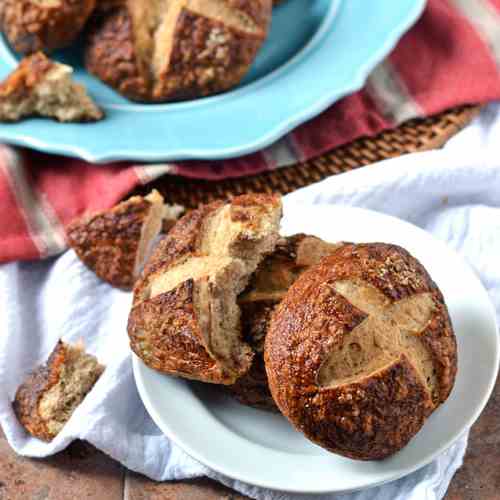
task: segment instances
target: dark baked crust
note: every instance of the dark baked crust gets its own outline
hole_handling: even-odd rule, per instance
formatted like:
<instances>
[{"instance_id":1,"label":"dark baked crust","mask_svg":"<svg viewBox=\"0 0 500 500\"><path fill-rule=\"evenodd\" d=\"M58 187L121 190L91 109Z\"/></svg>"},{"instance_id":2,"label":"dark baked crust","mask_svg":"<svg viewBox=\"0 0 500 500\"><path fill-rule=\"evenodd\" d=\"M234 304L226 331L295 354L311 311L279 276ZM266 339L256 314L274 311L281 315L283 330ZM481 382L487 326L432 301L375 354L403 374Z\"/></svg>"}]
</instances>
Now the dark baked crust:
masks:
<instances>
[{"instance_id":1,"label":"dark baked crust","mask_svg":"<svg viewBox=\"0 0 500 500\"><path fill-rule=\"evenodd\" d=\"M385 458L404 447L421 427L429 414L447 398L453 386L457 367L456 342L446 306L441 293L421 264L401 247L381 244L346 245L303 274L290 289L273 316L265 343L265 361L271 392L279 408L295 427L316 443L331 451L351 458L367 460ZM425 343L433 360L439 389L434 401L422 378L405 354L373 373L343 385L330 387L319 386L318 379L320 368L333 348L341 346L348 335L367 318L367 314L358 309L334 289L333 284L343 280L363 280L382 292L392 303L422 293L431 294L434 305L433 316L419 338Z\"/></svg>"},{"instance_id":2,"label":"dark baked crust","mask_svg":"<svg viewBox=\"0 0 500 500\"><path fill-rule=\"evenodd\" d=\"M113 286L126 289L132 289L136 278L134 274L137 253L144 222L151 208L151 202L141 197L134 197L111 209L83 217L71 223L66 230L68 243L85 265L99 277Z\"/></svg>"},{"instance_id":3,"label":"dark baked crust","mask_svg":"<svg viewBox=\"0 0 500 500\"><path fill-rule=\"evenodd\" d=\"M140 71L135 51L134 42L132 20L126 7L110 11L109 15L95 16L92 21L89 31L85 52L85 64L88 71L129 99L140 101L147 101L151 99L151 84L147 76Z\"/></svg>"},{"instance_id":4,"label":"dark baked crust","mask_svg":"<svg viewBox=\"0 0 500 500\"><path fill-rule=\"evenodd\" d=\"M34 436L46 441L52 440L54 436L49 431L44 421L40 416L38 412L38 403L41 397L54 385L58 383L62 365L64 364L66 356L66 349L63 343L59 341L49 358L46 364L39 367L34 371L18 389L13 404L14 411L18 419L27 431Z\"/></svg>"},{"instance_id":5,"label":"dark baked crust","mask_svg":"<svg viewBox=\"0 0 500 500\"><path fill-rule=\"evenodd\" d=\"M209 95L224 91L238 84L250 67L266 36L271 17L271 0L227 0L224 5L246 15L254 24L253 30L242 30L192 10L185 6L180 10L172 35L173 43L171 52L165 55L165 64L154 69L153 62L140 63L134 26L135 21L128 7L119 7L96 17L91 29L85 55L86 67L93 74L128 98L136 101L159 102L187 99ZM149 47L150 58L155 50Z\"/></svg>"},{"instance_id":6,"label":"dark baked crust","mask_svg":"<svg viewBox=\"0 0 500 500\"><path fill-rule=\"evenodd\" d=\"M61 0L59 5L54 6L40 5L29 0L3 0L0 4L0 28L4 33L12 46L16 51L28 54L41 50L50 51L70 45L80 33L93 10L95 6L95 0Z\"/></svg>"},{"instance_id":7,"label":"dark baked crust","mask_svg":"<svg viewBox=\"0 0 500 500\"><path fill-rule=\"evenodd\" d=\"M193 281L189 280L183 283L173 290L142 302L135 306L129 318L128 330L132 349L150 367L160 371L189 378L198 379L203 376L209 379L214 383L223 383L231 375L224 372L214 358L208 354L193 306L195 290Z\"/></svg>"},{"instance_id":8,"label":"dark baked crust","mask_svg":"<svg viewBox=\"0 0 500 500\"><path fill-rule=\"evenodd\" d=\"M218 384L231 384L250 368L253 352L244 342L238 359L232 361L237 365L229 368L223 359L216 356L211 347L211 336L212 320L216 314L207 300L216 300L224 294L224 289L243 287L241 283L246 252L251 252L251 259L256 259L255 250L258 240L251 239L260 234L261 224L271 213L281 215L280 197L268 195L244 195L231 200L228 204L216 202L186 213L160 242L152 255L134 289L134 302L129 317L128 330L132 350L149 366L158 371ZM207 258L201 243L210 231L207 226L209 220L227 207L231 224L242 224L237 234L225 251L230 262L217 272L217 283L207 275L194 279L186 278L171 290L153 295L151 290L153 281L175 271L176 267L198 258ZM232 333L239 338L239 330Z\"/></svg>"},{"instance_id":9,"label":"dark baked crust","mask_svg":"<svg viewBox=\"0 0 500 500\"><path fill-rule=\"evenodd\" d=\"M270 20L270 5L263 7L268 1L228 0L227 4L249 15L260 29L253 34L240 31L223 23L184 8L178 19L174 35L175 42L171 54L170 63L160 75L154 89L154 100L182 100L219 93L236 86L246 74L266 36L268 24Z\"/></svg>"},{"instance_id":10,"label":"dark baked crust","mask_svg":"<svg viewBox=\"0 0 500 500\"><path fill-rule=\"evenodd\" d=\"M100 0L96 3L95 12L97 13L108 12L115 9L119 7L123 7L126 3L127 0Z\"/></svg>"}]
</instances>

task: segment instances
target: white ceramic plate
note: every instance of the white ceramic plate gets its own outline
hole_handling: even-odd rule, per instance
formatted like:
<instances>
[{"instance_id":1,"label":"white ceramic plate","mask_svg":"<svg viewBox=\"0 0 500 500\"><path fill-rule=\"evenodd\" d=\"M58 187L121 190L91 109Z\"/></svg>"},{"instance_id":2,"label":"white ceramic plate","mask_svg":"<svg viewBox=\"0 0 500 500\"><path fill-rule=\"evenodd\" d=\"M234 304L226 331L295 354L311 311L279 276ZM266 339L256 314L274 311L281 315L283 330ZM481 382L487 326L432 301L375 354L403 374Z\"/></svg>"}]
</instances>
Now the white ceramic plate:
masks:
<instances>
[{"instance_id":1,"label":"white ceramic plate","mask_svg":"<svg viewBox=\"0 0 500 500\"><path fill-rule=\"evenodd\" d=\"M361 242L380 241L398 244L406 248L424 264L444 294L458 340L459 369L455 386L448 401L433 414L420 432L405 449L389 459L379 462L359 462L333 455L310 443L282 417L239 405L214 386L191 382L160 374L146 367L138 358L134 358L134 371L140 395L150 415L162 431L190 455L222 474L251 484L284 491L316 493L349 491L378 485L401 477L425 465L446 449L473 424L486 404L495 382L499 363L499 341L494 309L485 290L476 276L458 255L424 231L401 220L367 210L328 206L285 206L283 234L306 232L330 241L350 241Z\"/></svg>"}]
</instances>

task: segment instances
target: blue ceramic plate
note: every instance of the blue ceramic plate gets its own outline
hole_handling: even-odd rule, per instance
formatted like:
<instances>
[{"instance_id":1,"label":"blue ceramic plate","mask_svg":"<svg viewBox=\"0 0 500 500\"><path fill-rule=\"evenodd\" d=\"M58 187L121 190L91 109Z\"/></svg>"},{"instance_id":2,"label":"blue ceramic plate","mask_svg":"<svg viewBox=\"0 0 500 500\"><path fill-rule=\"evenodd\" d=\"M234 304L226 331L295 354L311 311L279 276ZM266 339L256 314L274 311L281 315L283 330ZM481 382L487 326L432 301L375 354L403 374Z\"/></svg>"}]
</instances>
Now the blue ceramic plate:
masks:
<instances>
[{"instance_id":1,"label":"blue ceramic plate","mask_svg":"<svg viewBox=\"0 0 500 500\"><path fill-rule=\"evenodd\" d=\"M155 161L189 159L217 159L238 156L256 151L273 143L292 129L317 115L340 98L361 88L371 70L386 56L409 27L417 20L425 5L425 0L288 0L275 9L271 34L248 76L238 89L218 96L174 104L143 105L131 103L85 72L81 63L81 50L76 48L58 53L55 58L76 67L76 78L87 85L89 91L106 112L106 119L96 124L60 124L49 120L31 119L15 124L0 124L0 140L48 152L80 157L93 162L117 160ZM18 58L0 37L0 76L4 76L15 67Z\"/></svg>"}]
</instances>

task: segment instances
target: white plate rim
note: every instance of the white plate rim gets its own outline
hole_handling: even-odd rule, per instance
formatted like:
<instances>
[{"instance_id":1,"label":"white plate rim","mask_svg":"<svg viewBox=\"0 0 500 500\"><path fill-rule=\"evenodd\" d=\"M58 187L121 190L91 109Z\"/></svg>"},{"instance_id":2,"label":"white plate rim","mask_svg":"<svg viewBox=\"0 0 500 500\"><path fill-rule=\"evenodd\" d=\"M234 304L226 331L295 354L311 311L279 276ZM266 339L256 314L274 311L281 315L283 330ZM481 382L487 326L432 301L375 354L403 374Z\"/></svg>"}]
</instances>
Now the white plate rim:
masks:
<instances>
[{"instance_id":1,"label":"white plate rim","mask_svg":"<svg viewBox=\"0 0 500 500\"><path fill-rule=\"evenodd\" d=\"M495 360L488 386L483 389L483 395L479 403L460 431L432 452L414 464L389 478L367 484L363 484L356 488L340 489L330 487L320 487L313 489L303 489L291 488L286 485L276 485L246 477L242 474L236 474L205 456L189 444L184 442L175 433L166 423L164 419L157 411L154 404L149 398L143 370L149 370L135 354L132 355L133 371L139 394L150 416L163 433L189 455L208 467L225 476L254 486L287 493L308 494L348 493L382 485L399 479L429 464L448 449L467 432L476 421L484 409L493 391L500 368L500 339L498 334L499 330L496 312L486 290L474 271L463 258L441 241L435 238L428 232L408 222L393 216L357 207L322 205L314 205L303 203L294 205L307 210L338 210L379 217L398 225L402 225L426 238L455 256L461 263L464 269L480 287L486 300L484 304L488 315L488 320L497 333L496 337L494 356Z\"/></svg>"}]
</instances>

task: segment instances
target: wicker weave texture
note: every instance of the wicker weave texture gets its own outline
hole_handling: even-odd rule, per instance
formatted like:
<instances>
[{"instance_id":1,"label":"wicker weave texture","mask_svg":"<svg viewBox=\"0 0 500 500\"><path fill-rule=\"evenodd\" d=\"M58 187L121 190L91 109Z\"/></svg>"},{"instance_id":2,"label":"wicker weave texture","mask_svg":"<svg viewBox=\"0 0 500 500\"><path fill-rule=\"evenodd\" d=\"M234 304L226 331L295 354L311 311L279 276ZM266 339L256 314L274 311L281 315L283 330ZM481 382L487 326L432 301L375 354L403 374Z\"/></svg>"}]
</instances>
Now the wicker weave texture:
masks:
<instances>
[{"instance_id":1,"label":"wicker weave texture","mask_svg":"<svg viewBox=\"0 0 500 500\"><path fill-rule=\"evenodd\" d=\"M474 118L479 112L480 106L463 106L429 118L412 120L395 129L386 131L375 137L363 137L312 160L296 165L253 176L219 181L194 180L175 176L164 176L146 187L140 188L137 192L144 193L154 187L160 191L169 203L178 203L190 208L218 199L223 199L244 193L273 192L285 194L319 181L331 176L374 163L378 161L410 153L439 148Z\"/></svg>"}]
</instances>

